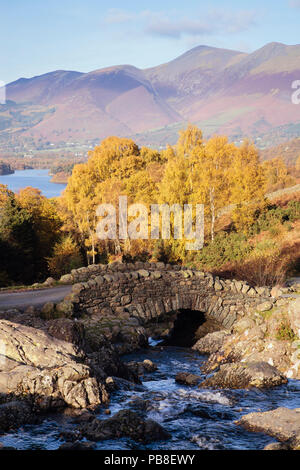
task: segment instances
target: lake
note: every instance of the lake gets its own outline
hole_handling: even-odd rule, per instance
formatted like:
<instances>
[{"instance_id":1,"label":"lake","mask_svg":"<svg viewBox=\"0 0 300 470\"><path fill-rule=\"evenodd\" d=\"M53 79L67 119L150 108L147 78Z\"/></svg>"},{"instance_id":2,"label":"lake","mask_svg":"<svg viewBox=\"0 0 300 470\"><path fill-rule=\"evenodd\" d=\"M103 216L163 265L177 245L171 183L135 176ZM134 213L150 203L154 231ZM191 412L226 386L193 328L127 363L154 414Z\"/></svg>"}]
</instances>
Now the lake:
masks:
<instances>
[{"instance_id":1,"label":"lake","mask_svg":"<svg viewBox=\"0 0 300 470\"><path fill-rule=\"evenodd\" d=\"M43 195L48 198L56 197L60 196L62 192L65 188L67 184L59 184L50 182L52 176L49 176L49 169L33 169L31 170L17 170L14 174L8 175L0 175L0 184L7 185L10 190L16 192L23 188L30 186L41 190Z\"/></svg>"}]
</instances>

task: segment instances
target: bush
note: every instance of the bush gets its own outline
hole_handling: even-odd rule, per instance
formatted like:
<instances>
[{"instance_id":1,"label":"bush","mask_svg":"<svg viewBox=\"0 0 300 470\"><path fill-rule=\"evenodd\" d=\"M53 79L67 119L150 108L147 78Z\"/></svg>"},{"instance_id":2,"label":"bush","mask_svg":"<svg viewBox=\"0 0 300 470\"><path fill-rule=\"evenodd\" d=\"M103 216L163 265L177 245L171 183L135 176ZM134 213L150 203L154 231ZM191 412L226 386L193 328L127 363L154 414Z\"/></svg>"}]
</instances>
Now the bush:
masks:
<instances>
[{"instance_id":1,"label":"bush","mask_svg":"<svg viewBox=\"0 0 300 470\"><path fill-rule=\"evenodd\" d=\"M172 248L170 244L166 243L162 240L158 240L155 244L154 249L152 255L153 259L154 259L159 262L169 263L171 261L172 255Z\"/></svg>"},{"instance_id":2,"label":"bush","mask_svg":"<svg viewBox=\"0 0 300 470\"><path fill-rule=\"evenodd\" d=\"M256 256L242 263L238 263L232 267L232 274L235 278L246 281L253 286L269 286L282 285L286 278L287 272L290 268L289 261L283 258L279 255L274 254L273 256L269 255L265 256Z\"/></svg>"},{"instance_id":3,"label":"bush","mask_svg":"<svg viewBox=\"0 0 300 470\"><path fill-rule=\"evenodd\" d=\"M278 340L287 341L293 341L297 339L297 338L292 329L291 328L291 327L287 320L283 320L280 325L277 329L276 339Z\"/></svg>"},{"instance_id":4,"label":"bush","mask_svg":"<svg viewBox=\"0 0 300 470\"><path fill-rule=\"evenodd\" d=\"M281 207L276 205L269 205L265 210L258 214L256 221L253 225L250 230L250 234L254 235L258 234L263 231L269 231L274 232L275 228L287 223L291 223L300 218L300 201L290 201L286 208Z\"/></svg>"},{"instance_id":5,"label":"bush","mask_svg":"<svg viewBox=\"0 0 300 470\"><path fill-rule=\"evenodd\" d=\"M229 262L241 261L250 254L253 249L249 244L245 235L239 233L233 232L229 234L225 232L219 232L216 236L214 241L204 246L202 250L194 256L194 262L200 267L204 267L210 269L220 268L223 265Z\"/></svg>"}]
</instances>

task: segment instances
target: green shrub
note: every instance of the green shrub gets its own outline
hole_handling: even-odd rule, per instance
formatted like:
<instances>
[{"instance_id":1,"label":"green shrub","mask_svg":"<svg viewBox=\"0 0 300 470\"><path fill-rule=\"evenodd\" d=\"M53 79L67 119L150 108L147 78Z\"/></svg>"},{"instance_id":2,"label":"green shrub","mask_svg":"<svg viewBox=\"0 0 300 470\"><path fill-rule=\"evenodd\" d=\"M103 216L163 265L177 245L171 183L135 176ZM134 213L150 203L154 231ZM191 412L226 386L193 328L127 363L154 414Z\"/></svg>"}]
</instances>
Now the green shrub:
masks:
<instances>
[{"instance_id":1,"label":"green shrub","mask_svg":"<svg viewBox=\"0 0 300 470\"><path fill-rule=\"evenodd\" d=\"M228 262L234 262L241 261L249 255L253 249L247 242L247 238L244 234L233 232L229 234L225 232L219 232L216 236L214 241L209 243L203 247L203 249L195 255L194 262L208 268L218 268Z\"/></svg>"},{"instance_id":2,"label":"green shrub","mask_svg":"<svg viewBox=\"0 0 300 470\"><path fill-rule=\"evenodd\" d=\"M297 338L292 329L291 328L291 327L287 320L283 320L280 325L277 329L276 339L284 341L293 341L297 339Z\"/></svg>"},{"instance_id":3,"label":"green shrub","mask_svg":"<svg viewBox=\"0 0 300 470\"><path fill-rule=\"evenodd\" d=\"M269 231L274 233L275 228L287 223L291 223L300 218L300 202L296 201L290 201L286 208L279 207L281 206L271 205L267 206L262 212L257 214L257 218L250 231L250 234L254 235L258 234L263 231Z\"/></svg>"}]
</instances>

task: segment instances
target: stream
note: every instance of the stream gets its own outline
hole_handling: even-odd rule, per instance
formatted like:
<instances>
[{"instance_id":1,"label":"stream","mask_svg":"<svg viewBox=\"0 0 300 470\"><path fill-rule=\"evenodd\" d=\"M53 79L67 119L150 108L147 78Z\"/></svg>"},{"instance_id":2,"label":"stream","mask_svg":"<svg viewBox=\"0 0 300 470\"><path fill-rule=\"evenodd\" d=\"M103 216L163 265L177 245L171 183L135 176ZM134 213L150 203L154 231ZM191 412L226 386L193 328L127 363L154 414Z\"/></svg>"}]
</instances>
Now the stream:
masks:
<instances>
[{"instance_id":1,"label":"stream","mask_svg":"<svg viewBox=\"0 0 300 470\"><path fill-rule=\"evenodd\" d=\"M252 450L261 450L269 443L276 440L262 434L249 432L234 424L240 417L251 412L268 411L278 407L300 408L300 381L289 380L288 384L271 390L224 390L226 391L201 390L196 387L183 386L175 382L176 373L186 371L199 375L201 366L207 359L191 349L168 346L163 347L152 341L149 349L125 356L124 361L142 361L148 358L159 367L155 373L147 373L143 378L143 387L133 385L130 391L118 391L111 395L110 409L111 416L122 409L128 408L142 412L144 416L160 423L172 435L171 440L144 445L125 438L104 441L97 443L97 449L106 450ZM65 415L50 415L39 425L27 425L16 431L0 436L0 441L6 446L10 446L20 449L53 450L58 448L64 441L60 436L62 429L73 430L77 428ZM104 419L110 418L101 410L97 417Z\"/></svg>"}]
</instances>

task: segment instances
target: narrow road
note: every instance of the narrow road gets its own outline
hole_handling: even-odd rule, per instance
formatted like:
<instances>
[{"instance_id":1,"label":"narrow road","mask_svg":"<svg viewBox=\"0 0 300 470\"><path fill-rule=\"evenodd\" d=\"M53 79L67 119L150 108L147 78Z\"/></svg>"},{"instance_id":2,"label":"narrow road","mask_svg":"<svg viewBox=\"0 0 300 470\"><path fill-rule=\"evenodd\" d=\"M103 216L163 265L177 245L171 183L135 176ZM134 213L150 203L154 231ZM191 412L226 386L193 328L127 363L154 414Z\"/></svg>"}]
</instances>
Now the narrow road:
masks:
<instances>
[{"instance_id":1,"label":"narrow road","mask_svg":"<svg viewBox=\"0 0 300 470\"><path fill-rule=\"evenodd\" d=\"M25 291L21 292L6 292L0 293L0 310L6 310L14 308L25 310L29 306L41 307L43 305L47 302L58 302L62 300L71 290L73 286L69 285L67 286L63 286L57 287L38 290Z\"/></svg>"}]
</instances>

